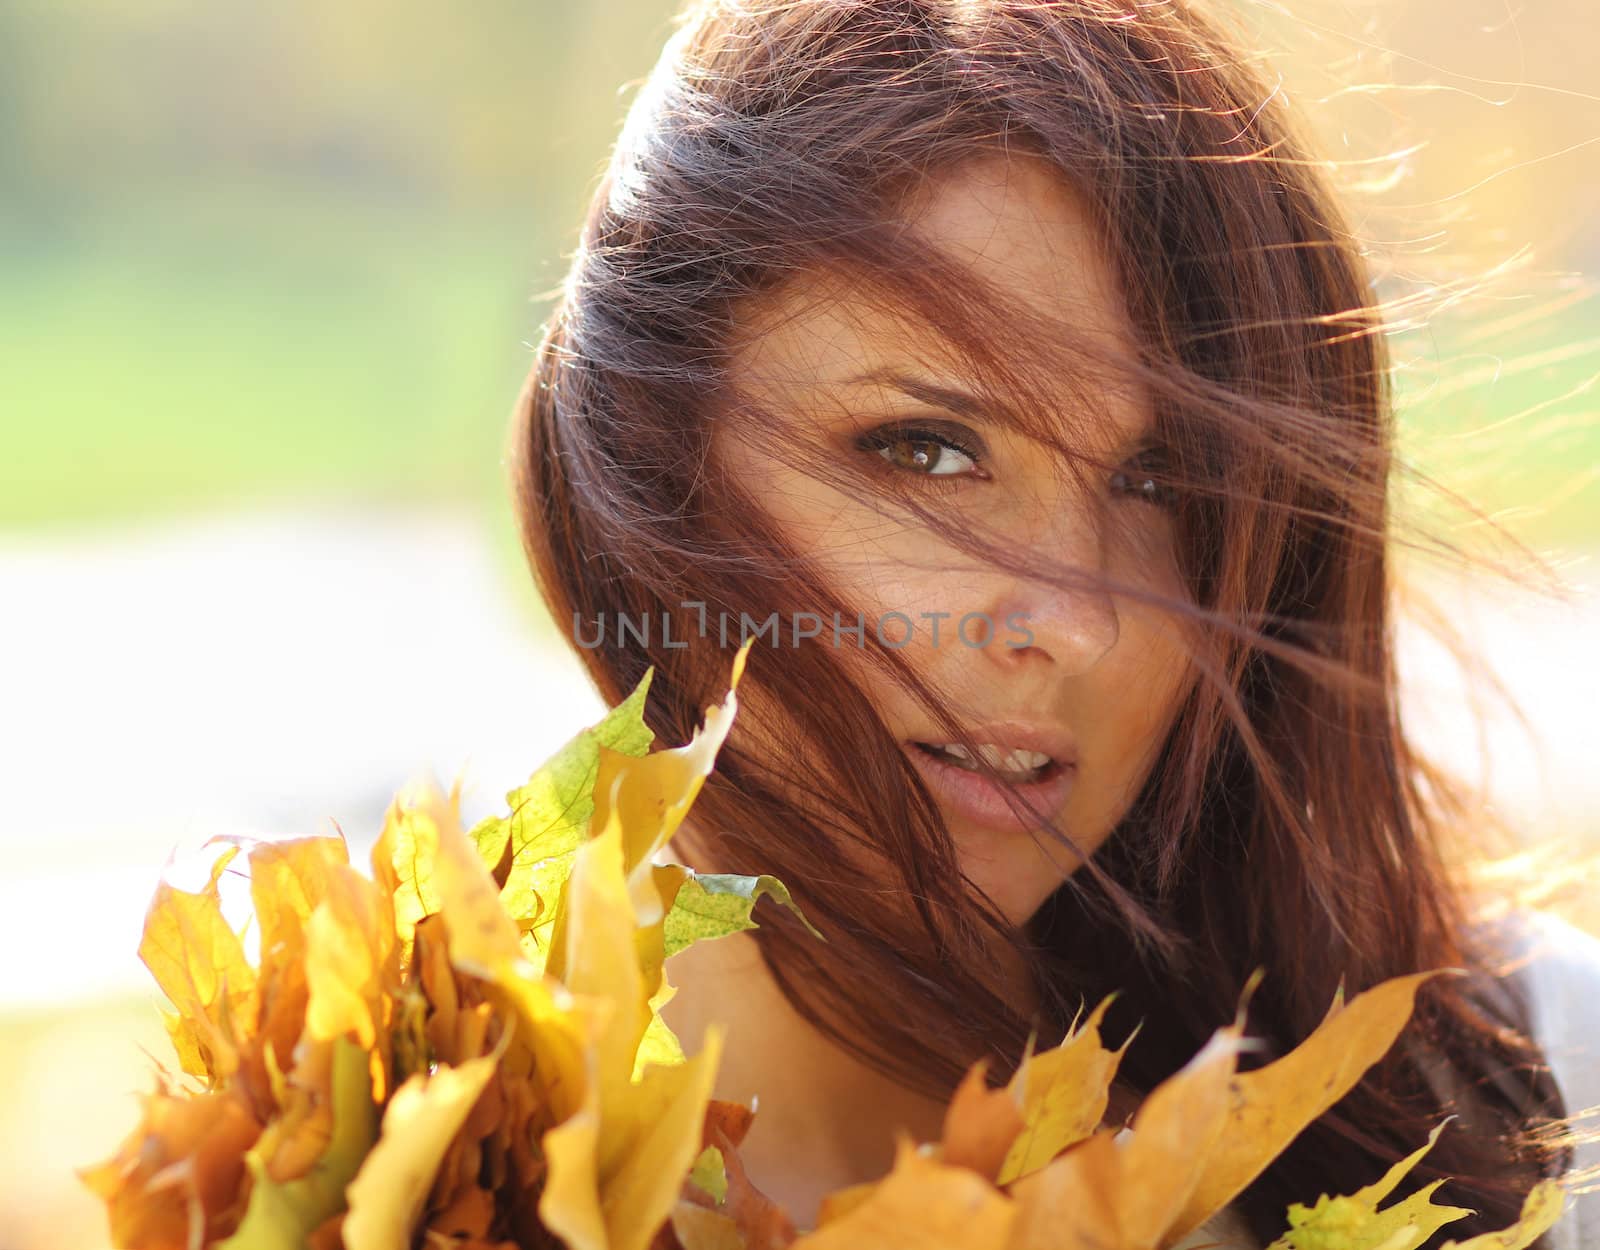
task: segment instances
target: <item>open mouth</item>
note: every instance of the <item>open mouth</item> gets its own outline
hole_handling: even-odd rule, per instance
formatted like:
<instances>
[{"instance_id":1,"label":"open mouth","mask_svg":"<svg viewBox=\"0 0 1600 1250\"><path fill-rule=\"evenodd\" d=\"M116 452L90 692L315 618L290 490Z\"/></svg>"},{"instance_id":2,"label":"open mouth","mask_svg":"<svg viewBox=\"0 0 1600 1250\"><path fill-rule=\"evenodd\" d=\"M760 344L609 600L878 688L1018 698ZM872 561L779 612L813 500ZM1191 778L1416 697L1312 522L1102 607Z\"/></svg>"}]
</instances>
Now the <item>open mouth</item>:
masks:
<instances>
[{"instance_id":1,"label":"open mouth","mask_svg":"<svg viewBox=\"0 0 1600 1250\"><path fill-rule=\"evenodd\" d=\"M958 819L967 830L979 829L1003 834L1032 833L1062 813L1077 782L1078 764L1069 744L1056 755L1023 747L977 744L971 753L958 745L905 739L902 747L947 815ZM1040 746L1051 746L1049 736L1035 732L1024 738Z\"/></svg>"},{"instance_id":2,"label":"open mouth","mask_svg":"<svg viewBox=\"0 0 1600 1250\"><path fill-rule=\"evenodd\" d=\"M979 746L977 756L958 744L934 744L917 741L910 744L933 760L981 775L986 763L1000 779L1021 785L1049 782L1060 775L1066 766L1063 762L1041 752L984 745Z\"/></svg>"}]
</instances>

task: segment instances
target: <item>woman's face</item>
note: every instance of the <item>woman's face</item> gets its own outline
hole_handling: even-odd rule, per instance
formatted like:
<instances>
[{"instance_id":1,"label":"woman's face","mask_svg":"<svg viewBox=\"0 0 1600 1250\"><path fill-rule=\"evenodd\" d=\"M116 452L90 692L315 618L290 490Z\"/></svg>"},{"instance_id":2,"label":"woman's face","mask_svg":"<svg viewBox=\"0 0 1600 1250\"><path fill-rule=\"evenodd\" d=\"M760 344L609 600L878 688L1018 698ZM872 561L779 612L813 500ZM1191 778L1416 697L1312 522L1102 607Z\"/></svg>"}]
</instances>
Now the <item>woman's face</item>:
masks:
<instances>
[{"instance_id":1,"label":"woman's face","mask_svg":"<svg viewBox=\"0 0 1600 1250\"><path fill-rule=\"evenodd\" d=\"M804 468L808 455L867 457L887 496L908 490L947 519L1009 546L1171 595L1183 594L1174 559L1174 519L1166 500L1138 473L1153 417L1146 396L1132 388L1093 387L1092 412L1074 411L1093 453L1120 468L1078 483L1050 449L987 419L949 354L863 294L798 279L765 296L735 325L731 382L782 422L758 438L716 434L713 458L762 504L787 541L815 562L841 599L859 610L907 660L945 696L977 742L1011 753L998 761L1019 774L1018 792L1091 855L1125 814L1148 774L1191 681L1189 660L1173 626L1153 610L1097 591L1057 589L984 566L924 524L829 485ZM1126 312L1110 267L1073 192L1035 160L984 155L941 177L907 211L912 228L1011 295L1114 343L1130 340ZM894 682L861 664L856 673L942 810L968 877L1019 926L1081 861L1008 807L998 789L941 750L949 736ZM1062 403L1083 409L1085 387L1062 389ZM839 635L842 661L859 645L851 635ZM831 619L819 641L832 642Z\"/></svg>"}]
</instances>

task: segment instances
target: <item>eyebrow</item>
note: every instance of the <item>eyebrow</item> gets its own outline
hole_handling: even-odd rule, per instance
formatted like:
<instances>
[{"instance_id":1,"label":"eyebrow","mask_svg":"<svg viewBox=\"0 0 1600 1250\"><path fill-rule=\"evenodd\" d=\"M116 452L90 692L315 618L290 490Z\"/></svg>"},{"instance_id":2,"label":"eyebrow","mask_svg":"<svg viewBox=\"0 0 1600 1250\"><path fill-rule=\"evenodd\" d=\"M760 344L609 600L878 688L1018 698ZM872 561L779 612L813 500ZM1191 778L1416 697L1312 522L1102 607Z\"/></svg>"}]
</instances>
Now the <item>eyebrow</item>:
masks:
<instances>
[{"instance_id":1,"label":"eyebrow","mask_svg":"<svg viewBox=\"0 0 1600 1250\"><path fill-rule=\"evenodd\" d=\"M958 415L973 417L995 419L996 415L975 396L963 390L933 383L909 374L890 369L872 371L848 379L849 384L871 384L888 386L931 406L943 408Z\"/></svg>"},{"instance_id":2,"label":"eyebrow","mask_svg":"<svg viewBox=\"0 0 1600 1250\"><path fill-rule=\"evenodd\" d=\"M958 415L991 421L1008 427L1012 425L1011 413L986 404L976 396L961 389L939 384L892 368L885 368L866 372L847 379L847 384L870 384L890 387L931 406L942 408ZM1128 447L1142 446L1151 442L1156 428L1154 421L1147 421L1139 432L1123 444Z\"/></svg>"}]
</instances>

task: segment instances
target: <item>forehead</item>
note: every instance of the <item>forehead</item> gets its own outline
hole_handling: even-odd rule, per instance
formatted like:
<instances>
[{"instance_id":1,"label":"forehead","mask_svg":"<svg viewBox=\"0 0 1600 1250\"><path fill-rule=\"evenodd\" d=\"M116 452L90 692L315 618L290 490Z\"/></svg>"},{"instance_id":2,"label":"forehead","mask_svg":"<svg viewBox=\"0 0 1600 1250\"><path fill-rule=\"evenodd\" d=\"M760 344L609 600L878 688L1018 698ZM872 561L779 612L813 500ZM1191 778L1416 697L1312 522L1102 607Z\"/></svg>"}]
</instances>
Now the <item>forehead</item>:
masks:
<instances>
[{"instance_id":1,"label":"forehead","mask_svg":"<svg viewBox=\"0 0 1600 1250\"><path fill-rule=\"evenodd\" d=\"M1054 168L1034 156L985 154L937 175L910 197L903 209L910 230L1002 291L1065 323L1076 333L1121 346L1131 339L1126 310L1110 260L1080 196ZM954 367L954 358L932 332L912 325L861 287L851 286L838 276L800 275L760 297L734 321L731 367L737 385L763 399L797 401L818 390L833 391L863 374L887 372L917 363L938 374Z\"/></svg>"}]
</instances>

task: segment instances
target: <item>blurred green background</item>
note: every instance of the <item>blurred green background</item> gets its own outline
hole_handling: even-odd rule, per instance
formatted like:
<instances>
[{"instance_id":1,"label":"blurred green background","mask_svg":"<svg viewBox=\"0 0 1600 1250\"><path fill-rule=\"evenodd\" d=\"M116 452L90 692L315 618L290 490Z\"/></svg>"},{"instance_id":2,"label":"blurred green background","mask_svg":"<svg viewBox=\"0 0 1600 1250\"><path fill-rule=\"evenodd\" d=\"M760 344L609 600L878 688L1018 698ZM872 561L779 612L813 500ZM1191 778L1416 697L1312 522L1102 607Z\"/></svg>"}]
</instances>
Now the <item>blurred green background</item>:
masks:
<instances>
[{"instance_id":1,"label":"blurred green background","mask_svg":"<svg viewBox=\"0 0 1600 1250\"><path fill-rule=\"evenodd\" d=\"M529 297L558 282L583 203L608 149L630 83L648 67L666 30L667 4L475 3L466 7L155 2L141 5L12 0L0 12L0 246L6 277L0 398L12 450L0 468L0 525L110 522L131 516L299 496L467 500L498 492L497 442L541 312Z\"/></svg>"},{"instance_id":2,"label":"blurred green background","mask_svg":"<svg viewBox=\"0 0 1600 1250\"><path fill-rule=\"evenodd\" d=\"M0 411L6 412L9 453L0 464L0 526L82 523L294 497L476 499L498 492L497 441L543 307L529 298L552 287L628 96L667 32L671 6L651 0L564 4L482 0L464 7L213 3L10 0L0 10L0 253L5 279ZM1359 201L1417 279L1459 279L1533 248L1515 288L1435 320L1428 365L1453 357L1499 379L1413 415L1417 429L1442 432L1512 415L1566 393L1592 376L1600 320L1591 302L1561 307L1556 298L1600 258L1596 98L1586 95L1594 14L1578 0L1548 4L1514 21L1490 3L1383 3L1240 8L1289 55L1284 74L1331 158L1351 162L1347 179L1402 175L1394 189ZM1559 491L1575 461L1597 458L1591 421L1505 442L1514 460L1490 481L1490 506L1520 506ZM1595 517L1574 506L1538 523L1535 538L1582 541ZM1533 304L1547 315L1507 337L1498 327ZM1426 367L1399 376L1418 395L1442 380ZM1587 394L1546 414L1556 419L1593 406ZM1501 497L1508 466L1524 498Z\"/></svg>"},{"instance_id":3,"label":"blurred green background","mask_svg":"<svg viewBox=\"0 0 1600 1250\"><path fill-rule=\"evenodd\" d=\"M0 0L0 619L0 751L12 789L0 829L0 1249L105 1245L102 1214L70 1177L130 1127L148 1066L135 1043L167 1053L135 949L143 908L169 849L217 833L308 834L335 817L356 845L371 837L388 796L415 768L470 769L469 800L486 808L598 708L542 615L519 559L500 459L509 411L625 107L668 33L672 5L651 0L471 0L463 4L247 4L237 0ZM1288 10L1237 0L1237 10L1341 182L1391 313L1405 456L1561 565L1581 593L1600 542L1595 375L1600 371L1600 100L1594 92L1591 0L1555 0L1513 12L1487 0L1293 0ZM1592 595L1516 608L1499 590L1475 597L1448 583L1448 613L1484 646L1545 735L1541 744L1491 737L1495 790L1532 827L1589 836L1597 783L1583 745L1600 688L1590 651L1600 620ZM1456 709L1448 665L1420 639L1407 653L1416 717L1439 752L1472 766L1481 742ZM1483 533L1438 495L1405 491L1404 508L1471 544Z\"/></svg>"}]
</instances>

